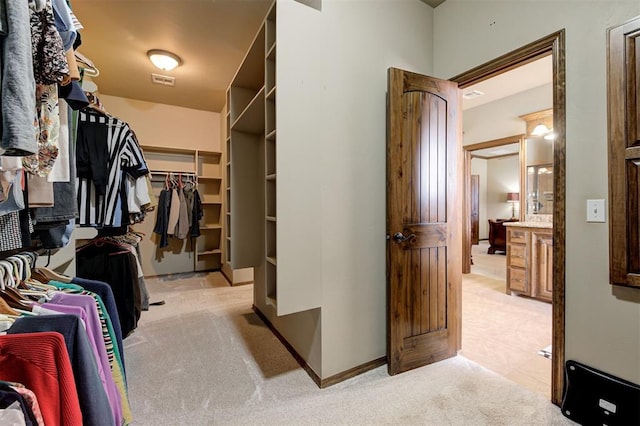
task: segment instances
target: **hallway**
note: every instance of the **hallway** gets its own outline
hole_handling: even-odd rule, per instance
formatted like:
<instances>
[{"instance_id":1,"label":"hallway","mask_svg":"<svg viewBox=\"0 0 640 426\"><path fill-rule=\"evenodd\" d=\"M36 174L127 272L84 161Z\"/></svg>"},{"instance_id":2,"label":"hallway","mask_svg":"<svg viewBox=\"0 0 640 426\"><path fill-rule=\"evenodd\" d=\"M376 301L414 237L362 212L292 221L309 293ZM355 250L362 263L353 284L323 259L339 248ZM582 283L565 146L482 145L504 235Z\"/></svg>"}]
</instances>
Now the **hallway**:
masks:
<instances>
[{"instance_id":1,"label":"hallway","mask_svg":"<svg viewBox=\"0 0 640 426\"><path fill-rule=\"evenodd\" d=\"M462 311L462 348L460 354L538 394L550 400L551 378L551 360L537 353L551 344L552 324L552 304L515 295L505 294L506 256L502 254L487 255L488 242L482 240L479 245L473 246L472 251L474 263L471 274L463 274Z\"/></svg>"}]
</instances>

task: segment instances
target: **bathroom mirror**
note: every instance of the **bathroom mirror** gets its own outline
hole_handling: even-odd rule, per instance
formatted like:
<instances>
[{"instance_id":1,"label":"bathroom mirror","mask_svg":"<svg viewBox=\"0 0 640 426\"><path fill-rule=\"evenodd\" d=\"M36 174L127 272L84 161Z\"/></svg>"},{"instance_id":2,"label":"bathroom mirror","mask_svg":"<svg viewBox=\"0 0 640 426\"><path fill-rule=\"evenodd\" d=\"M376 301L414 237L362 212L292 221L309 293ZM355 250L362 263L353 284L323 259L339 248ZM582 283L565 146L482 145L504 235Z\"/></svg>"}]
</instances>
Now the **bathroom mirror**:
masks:
<instances>
[{"instance_id":1,"label":"bathroom mirror","mask_svg":"<svg viewBox=\"0 0 640 426\"><path fill-rule=\"evenodd\" d=\"M526 171L525 175L526 201L526 215L552 215L554 198L553 187L553 140L550 138L546 139L543 137L531 137L526 140Z\"/></svg>"}]
</instances>

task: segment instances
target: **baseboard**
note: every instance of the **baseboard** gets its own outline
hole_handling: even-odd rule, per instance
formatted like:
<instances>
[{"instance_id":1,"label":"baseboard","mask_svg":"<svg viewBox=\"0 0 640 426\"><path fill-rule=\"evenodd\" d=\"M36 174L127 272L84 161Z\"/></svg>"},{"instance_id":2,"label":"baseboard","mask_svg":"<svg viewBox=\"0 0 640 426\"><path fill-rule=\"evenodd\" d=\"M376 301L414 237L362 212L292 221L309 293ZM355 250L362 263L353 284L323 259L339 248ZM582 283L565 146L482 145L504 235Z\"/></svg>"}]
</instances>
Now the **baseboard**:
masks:
<instances>
[{"instance_id":1,"label":"baseboard","mask_svg":"<svg viewBox=\"0 0 640 426\"><path fill-rule=\"evenodd\" d=\"M262 312L253 304L252 309L285 347L299 364L307 373L319 388L325 388L336 384L356 376L385 364L386 364L386 356L376 359L323 379L317 374L289 343L279 332Z\"/></svg>"},{"instance_id":2,"label":"baseboard","mask_svg":"<svg viewBox=\"0 0 640 426\"><path fill-rule=\"evenodd\" d=\"M361 374L378 367L386 364L387 362L386 356L378 358L350 369L321 380L320 388L325 388L336 384Z\"/></svg>"}]
</instances>

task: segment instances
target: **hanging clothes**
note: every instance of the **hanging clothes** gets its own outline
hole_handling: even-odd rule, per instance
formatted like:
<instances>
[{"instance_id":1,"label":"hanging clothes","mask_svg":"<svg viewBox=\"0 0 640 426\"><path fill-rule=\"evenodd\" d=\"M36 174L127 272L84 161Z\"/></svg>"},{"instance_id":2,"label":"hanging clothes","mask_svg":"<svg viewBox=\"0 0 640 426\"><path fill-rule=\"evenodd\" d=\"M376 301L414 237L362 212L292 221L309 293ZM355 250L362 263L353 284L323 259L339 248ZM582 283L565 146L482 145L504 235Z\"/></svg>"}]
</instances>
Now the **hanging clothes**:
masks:
<instances>
[{"instance_id":1,"label":"hanging clothes","mask_svg":"<svg viewBox=\"0 0 640 426\"><path fill-rule=\"evenodd\" d=\"M78 134L76 148L76 159L78 178L78 200L79 217L77 223L82 226L119 227L128 224L126 188L122 179L127 175L136 179L149 173L138 142L128 124L114 117L107 116L90 108L86 108L80 111L78 126Z\"/></svg>"},{"instance_id":2,"label":"hanging clothes","mask_svg":"<svg viewBox=\"0 0 640 426\"><path fill-rule=\"evenodd\" d=\"M77 269L77 276L82 278L106 282L111 286L116 303L123 337L128 336L136 327L142 310L141 301L141 294L139 286L137 265L134 255L123 245L102 239L97 239L77 249L76 253Z\"/></svg>"},{"instance_id":3,"label":"hanging clothes","mask_svg":"<svg viewBox=\"0 0 640 426\"><path fill-rule=\"evenodd\" d=\"M37 131L35 84L34 78L29 5L26 1L2 1L8 22L11 26L10 30L0 41L2 50L1 73L0 109L2 118L0 149L0 154L8 156L21 156L34 154L38 151L36 135Z\"/></svg>"},{"instance_id":4,"label":"hanging clothes","mask_svg":"<svg viewBox=\"0 0 640 426\"><path fill-rule=\"evenodd\" d=\"M35 333L4 335L0 335L0 380L22 383L37 395L45 424L75 425L79 426L83 425L77 390L69 357L62 335L54 332L41 332Z\"/></svg>"},{"instance_id":5,"label":"hanging clothes","mask_svg":"<svg viewBox=\"0 0 640 426\"><path fill-rule=\"evenodd\" d=\"M48 315L18 318L7 333L12 334L29 333L50 331L59 333L63 335L74 375L81 410L85 424L100 426L116 425L106 392L99 376L97 363L86 331L78 316L67 314L60 315Z\"/></svg>"},{"instance_id":6,"label":"hanging clothes","mask_svg":"<svg viewBox=\"0 0 640 426\"><path fill-rule=\"evenodd\" d=\"M159 248L163 248L168 246L168 223L171 199L171 193L169 189L162 189L159 196L156 219L156 221L153 232L158 235L160 235Z\"/></svg>"}]
</instances>

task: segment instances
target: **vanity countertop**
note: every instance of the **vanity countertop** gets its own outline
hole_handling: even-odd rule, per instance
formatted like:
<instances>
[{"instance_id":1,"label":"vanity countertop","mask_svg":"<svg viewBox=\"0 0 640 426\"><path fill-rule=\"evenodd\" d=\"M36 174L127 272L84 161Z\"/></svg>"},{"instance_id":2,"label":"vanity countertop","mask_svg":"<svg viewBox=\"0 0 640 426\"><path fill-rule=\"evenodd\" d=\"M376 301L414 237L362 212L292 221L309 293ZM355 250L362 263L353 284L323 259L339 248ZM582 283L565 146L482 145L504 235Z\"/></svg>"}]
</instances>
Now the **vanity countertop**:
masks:
<instances>
[{"instance_id":1,"label":"vanity countertop","mask_svg":"<svg viewBox=\"0 0 640 426\"><path fill-rule=\"evenodd\" d=\"M526 222L503 222L503 226L516 227L541 228L551 229L554 227L553 226L552 222L534 221L530 221Z\"/></svg>"}]
</instances>

